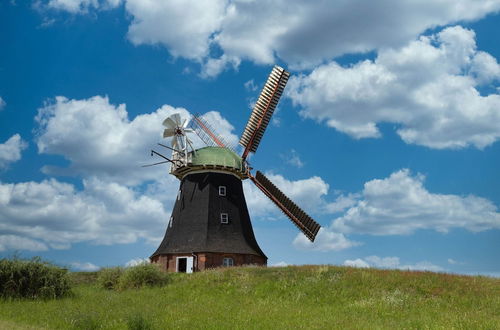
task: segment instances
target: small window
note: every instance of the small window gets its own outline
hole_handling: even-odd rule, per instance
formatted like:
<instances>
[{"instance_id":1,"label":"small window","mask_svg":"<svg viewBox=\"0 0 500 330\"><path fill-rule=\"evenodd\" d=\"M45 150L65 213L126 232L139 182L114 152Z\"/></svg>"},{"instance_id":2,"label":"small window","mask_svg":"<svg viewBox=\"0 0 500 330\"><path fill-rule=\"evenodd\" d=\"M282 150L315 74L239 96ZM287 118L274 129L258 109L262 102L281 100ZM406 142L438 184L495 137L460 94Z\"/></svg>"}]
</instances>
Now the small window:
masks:
<instances>
[{"instance_id":1,"label":"small window","mask_svg":"<svg viewBox=\"0 0 500 330\"><path fill-rule=\"evenodd\" d=\"M221 213L220 216L220 220L222 224L227 224L228 222L228 214L226 213Z\"/></svg>"},{"instance_id":2,"label":"small window","mask_svg":"<svg viewBox=\"0 0 500 330\"><path fill-rule=\"evenodd\" d=\"M227 258L223 258L223 266L226 267L230 267L234 265L234 262L232 258L225 257Z\"/></svg>"},{"instance_id":3,"label":"small window","mask_svg":"<svg viewBox=\"0 0 500 330\"><path fill-rule=\"evenodd\" d=\"M219 186L219 195L222 196L226 196L226 187L224 186Z\"/></svg>"},{"instance_id":4,"label":"small window","mask_svg":"<svg viewBox=\"0 0 500 330\"><path fill-rule=\"evenodd\" d=\"M177 200L180 200L181 196L181 190L179 190L177 196Z\"/></svg>"},{"instance_id":5,"label":"small window","mask_svg":"<svg viewBox=\"0 0 500 330\"><path fill-rule=\"evenodd\" d=\"M169 227L171 228L173 224L173 218L171 215L169 222Z\"/></svg>"}]
</instances>

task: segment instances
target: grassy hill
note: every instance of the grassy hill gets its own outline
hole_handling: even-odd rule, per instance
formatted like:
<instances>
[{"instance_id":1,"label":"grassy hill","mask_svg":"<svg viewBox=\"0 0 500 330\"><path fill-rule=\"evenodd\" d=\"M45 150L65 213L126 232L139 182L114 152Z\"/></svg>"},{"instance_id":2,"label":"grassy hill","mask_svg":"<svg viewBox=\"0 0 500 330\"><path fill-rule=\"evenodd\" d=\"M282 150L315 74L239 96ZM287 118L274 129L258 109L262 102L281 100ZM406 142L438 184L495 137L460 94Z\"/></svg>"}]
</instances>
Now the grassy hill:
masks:
<instances>
[{"instance_id":1,"label":"grassy hill","mask_svg":"<svg viewBox=\"0 0 500 330\"><path fill-rule=\"evenodd\" d=\"M462 276L424 272L366 269L329 266L298 266L299 267L263 268L253 267L221 269L192 274L172 274L169 284L160 288L145 288L138 290L110 291L99 288L94 284L95 273L72 273L73 279L77 283L71 297L55 300L0 300L0 328L13 329L53 328L100 329L125 329L206 328L249 329L262 328L283 329L300 328L304 329L319 328L402 328L413 329L434 328L438 329L463 328L500 329L500 279L476 276Z\"/></svg>"}]
</instances>

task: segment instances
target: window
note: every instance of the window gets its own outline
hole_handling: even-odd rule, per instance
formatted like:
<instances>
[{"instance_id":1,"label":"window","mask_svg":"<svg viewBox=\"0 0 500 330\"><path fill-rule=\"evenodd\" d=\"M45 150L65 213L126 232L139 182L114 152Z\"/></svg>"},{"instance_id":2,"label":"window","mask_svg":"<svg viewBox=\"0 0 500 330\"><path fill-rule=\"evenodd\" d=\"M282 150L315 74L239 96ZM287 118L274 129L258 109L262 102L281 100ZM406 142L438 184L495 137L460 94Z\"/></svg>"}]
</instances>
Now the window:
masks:
<instances>
[{"instance_id":1,"label":"window","mask_svg":"<svg viewBox=\"0 0 500 330\"><path fill-rule=\"evenodd\" d=\"M181 190L179 190L177 196L177 200L180 200L181 196Z\"/></svg>"},{"instance_id":2,"label":"window","mask_svg":"<svg viewBox=\"0 0 500 330\"><path fill-rule=\"evenodd\" d=\"M232 258L226 257L227 258L223 258L223 266L226 267L230 267L234 265L234 262Z\"/></svg>"},{"instance_id":3,"label":"window","mask_svg":"<svg viewBox=\"0 0 500 330\"><path fill-rule=\"evenodd\" d=\"M220 216L220 220L222 224L228 224L228 214L226 213L221 213Z\"/></svg>"},{"instance_id":4,"label":"window","mask_svg":"<svg viewBox=\"0 0 500 330\"><path fill-rule=\"evenodd\" d=\"M173 218L171 215L169 222L169 227L171 228L173 224Z\"/></svg>"},{"instance_id":5,"label":"window","mask_svg":"<svg viewBox=\"0 0 500 330\"><path fill-rule=\"evenodd\" d=\"M226 187L224 186L219 186L219 196L226 196Z\"/></svg>"}]
</instances>

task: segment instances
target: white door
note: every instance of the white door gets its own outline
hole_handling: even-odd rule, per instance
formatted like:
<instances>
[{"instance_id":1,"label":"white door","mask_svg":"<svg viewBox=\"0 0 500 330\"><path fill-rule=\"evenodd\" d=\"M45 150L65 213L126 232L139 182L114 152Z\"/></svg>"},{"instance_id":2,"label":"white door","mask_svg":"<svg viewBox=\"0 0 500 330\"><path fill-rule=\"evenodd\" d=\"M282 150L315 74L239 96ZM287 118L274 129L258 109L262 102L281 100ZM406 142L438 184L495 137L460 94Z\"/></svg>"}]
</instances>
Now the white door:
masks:
<instances>
[{"instance_id":1,"label":"white door","mask_svg":"<svg viewBox=\"0 0 500 330\"><path fill-rule=\"evenodd\" d=\"M193 271L193 257L187 257L186 273L192 273Z\"/></svg>"}]
</instances>

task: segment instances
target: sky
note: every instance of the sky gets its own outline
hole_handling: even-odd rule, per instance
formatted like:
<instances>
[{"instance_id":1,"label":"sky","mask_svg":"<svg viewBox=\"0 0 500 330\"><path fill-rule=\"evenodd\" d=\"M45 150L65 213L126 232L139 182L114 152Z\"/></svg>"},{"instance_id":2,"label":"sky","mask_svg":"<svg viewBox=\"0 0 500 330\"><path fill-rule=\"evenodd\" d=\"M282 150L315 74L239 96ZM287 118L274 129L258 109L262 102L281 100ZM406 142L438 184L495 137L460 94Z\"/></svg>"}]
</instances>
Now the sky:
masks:
<instances>
[{"instance_id":1,"label":"sky","mask_svg":"<svg viewBox=\"0 0 500 330\"><path fill-rule=\"evenodd\" d=\"M236 144L270 70L276 63L292 73L285 92L256 153L249 158L252 167L263 172L284 192L323 226L314 243L310 243L248 179L243 184L256 238L271 265L329 264L362 267L420 270L500 277L500 22L500 0L343 1L160 0L4 0L0 2L0 256L38 256L74 270L95 270L105 266L133 265L153 254L163 237L180 182L169 173L168 165L141 168L160 159L150 157L150 150L167 141L162 138L162 120L175 112L186 118L195 113L203 115L229 143Z\"/></svg>"}]
</instances>

